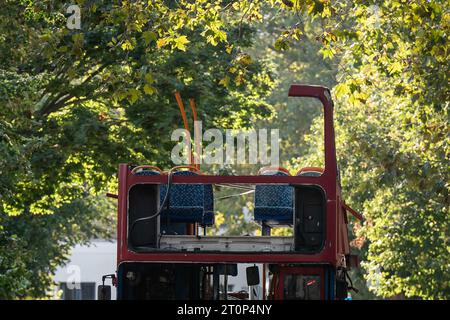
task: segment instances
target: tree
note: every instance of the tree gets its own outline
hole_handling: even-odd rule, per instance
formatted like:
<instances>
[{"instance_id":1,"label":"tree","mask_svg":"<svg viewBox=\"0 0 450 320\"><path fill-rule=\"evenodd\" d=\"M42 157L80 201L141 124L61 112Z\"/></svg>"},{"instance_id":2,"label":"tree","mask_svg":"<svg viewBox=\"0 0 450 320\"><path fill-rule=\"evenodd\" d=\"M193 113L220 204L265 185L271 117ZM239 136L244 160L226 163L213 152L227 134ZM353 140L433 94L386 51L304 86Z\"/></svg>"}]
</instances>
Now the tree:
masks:
<instances>
[{"instance_id":1,"label":"tree","mask_svg":"<svg viewBox=\"0 0 450 320\"><path fill-rule=\"evenodd\" d=\"M6 1L0 14L0 53L2 57L0 64L0 131L0 147L3 152L0 207L2 244L14 245L21 257L1 260L0 267L3 275L2 284L10 283L10 289L1 290L2 297L42 296L56 265L63 262L70 246L76 242L84 242L94 235L105 235L110 231L111 203L99 197L106 189L114 188L116 163L129 161L168 165L170 145L167 132L178 126L178 110L172 99L174 89L186 96L196 98L204 123L233 127L250 127L256 115L270 115L271 111L264 99L272 85L271 74L265 65L249 58L244 49L251 45L252 33L248 23L261 19L264 2L244 1L130 1L119 2L96 0L77 2L81 9L81 30L66 29L65 5L59 2L36 1ZM302 5L295 1L269 1L269 5L295 11L309 10L312 15L320 14L329 7L309 0Z\"/></svg>"},{"instance_id":2,"label":"tree","mask_svg":"<svg viewBox=\"0 0 450 320\"><path fill-rule=\"evenodd\" d=\"M306 13L302 14L294 12L282 12L273 8L264 8L264 19L255 25L256 31L254 45L247 50L253 61L263 61L272 67L275 85L266 99L273 109L271 114L255 120L253 128L279 129L280 139L280 165L289 169L293 175L302 167L313 165L322 165L325 159L319 159L320 155L325 156L319 147L324 145L314 138L314 143L318 143L318 150L309 148L305 139L311 131L311 125L314 119L321 116L320 102L303 99L288 99L289 86L294 83L305 83L333 87L336 83L335 78L338 62L337 58L330 59L324 58L321 52L322 42L316 39L323 31L321 27L322 19L311 20ZM248 220L242 211L253 210L254 194L247 194L248 190L224 190L218 187L214 192L220 200L215 202L218 213L215 227L210 230L211 233L220 232L225 232L230 235L238 235L259 233L261 228L254 221ZM234 174L257 174L259 167L252 165L234 165ZM291 42L289 37L278 37L293 26L298 37ZM277 235L291 235L291 228L274 228L271 233ZM279 41L286 41L290 43L281 45ZM311 154L318 157L312 159ZM221 199L233 195L233 197Z\"/></svg>"},{"instance_id":3,"label":"tree","mask_svg":"<svg viewBox=\"0 0 450 320\"><path fill-rule=\"evenodd\" d=\"M0 15L0 170L0 297L13 298L44 295L53 269L62 262L73 243L88 241L93 236L111 234L113 204L100 195L116 187L115 171L118 162L147 163L170 166L170 130L182 126L172 92L179 90L183 96L195 98L206 127L247 128L258 126L258 119L271 126L285 126L291 134L282 147L290 160L285 162L292 167L318 160L317 140L320 123L315 120L313 134L302 138L300 142L311 147L301 149L301 159L290 150L299 142L295 137L304 135L316 113L310 113L305 121L297 121L296 110L275 103L292 80L292 73L306 67L301 79L314 80L314 73L333 86L338 62L337 83L335 87L337 147L345 195L352 206L363 211L368 221L356 233L368 240L361 250L366 259L364 266L372 291L381 296L401 294L406 297L449 298L448 165L448 35L449 17L444 1L418 1L411 3L397 0L353 2L279 0L261 1L112 1L77 1L81 8L81 30L67 30L64 4L57 2L33 1L6 1ZM305 50L309 59L299 61L289 48ZM315 67L322 59L316 55L317 51L330 60L323 69ZM282 79L275 91L273 71ZM267 22L273 11L279 9L281 15ZM243 228L231 232L247 229L242 215L237 218ZM10 254L9 246L21 255ZM249 199L241 199L240 208Z\"/></svg>"},{"instance_id":4,"label":"tree","mask_svg":"<svg viewBox=\"0 0 450 320\"><path fill-rule=\"evenodd\" d=\"M116 186L115 172L119 162L153 163L161 166L170 165L170 131L182 125L172 93L178 89L183 96L196 98L202 118L206 123L225 122L235 119L245 126L253 115L268 113L268 106L263 99L271 85L270 72L262 63L241 59L246 55L241 49L251 45L252 31L246 23L222 25L216 14L219 9L207 1L195 5L184 3L180 9L176 2L146 1L127 2L91 1L81 4L82 30L67 30L63 5L37 1L17 2L8 2L0 14L1 41L0 84L0 138L1 162L0 235L1 249L0 274L0 298L40 297L45 295L55 268L64 262L71 247L77 243L84 243L95 237L109 237L115 229L114 205L103 196L106 190L113 190ZM225 85L218 84L228 75L234 79ZM224 36L233 41L233 47L226 48Z\"/></svg>"}]
</instances>

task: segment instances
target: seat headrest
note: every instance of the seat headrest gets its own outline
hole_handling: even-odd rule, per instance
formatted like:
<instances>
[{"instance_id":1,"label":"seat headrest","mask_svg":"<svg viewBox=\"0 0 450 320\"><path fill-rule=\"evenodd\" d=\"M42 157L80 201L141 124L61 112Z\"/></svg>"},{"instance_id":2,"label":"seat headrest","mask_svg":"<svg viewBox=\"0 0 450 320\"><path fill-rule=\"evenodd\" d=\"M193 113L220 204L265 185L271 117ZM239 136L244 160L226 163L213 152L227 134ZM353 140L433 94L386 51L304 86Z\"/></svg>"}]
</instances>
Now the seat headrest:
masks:
<instances>
[{"instance_id":1,"label":"seat headrest","mask_svg":"<svg viewBox=\"0 0 450 320\"><path fill-rule=\"evenodd\" d=\"M269 167L263 167L258 171L258 175L281 175L288 176L290 175L289 171L285 168L281 167L273 167L267 166Z\"/></svg>"},{"instance_id":2,"label":"seat headrest","mask_svg":"<svg viewBox=\"0 0 450 320\"><path fill-rule=\"evenodd\" d=\"M323 168L319 167L303 167L305 168L301 168L297 173L296 176L319 176L323 174L324 170Z\"/></svg>"}]
</instances>

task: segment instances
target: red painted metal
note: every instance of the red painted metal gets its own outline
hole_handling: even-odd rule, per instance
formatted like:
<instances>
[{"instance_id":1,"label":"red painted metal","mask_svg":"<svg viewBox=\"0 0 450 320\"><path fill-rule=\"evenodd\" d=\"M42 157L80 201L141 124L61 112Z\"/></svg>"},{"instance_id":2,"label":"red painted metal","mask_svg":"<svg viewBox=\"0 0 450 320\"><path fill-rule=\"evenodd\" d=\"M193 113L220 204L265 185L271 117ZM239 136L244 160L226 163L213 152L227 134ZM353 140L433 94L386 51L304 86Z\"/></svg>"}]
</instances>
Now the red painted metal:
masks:
<instances>
[{"instance_id":1,"label":"red painted metal","mask_svg":"<svg viewBox=\"0 0 450 320\"><path fill-rule=\"evenodd\" d=\"M364 216L356 211L350 207L344 202L342 204L343 209L349 212L356 218L361 221L363 221L365 220Z\"/></svg>"},{"instance_id":2,"label":"red painted metal","mask_svg":"<svg viewBox=\"0 0 450 320\"><path fill-rule=\"evenodd\" d=\"M324 129L325 151L325 166L324 175L328 175L333 176L336 182L337 166L335 147L335 142L333 120L333 101L332 103L330 92L328 88L320 86L302 85L291 85L288 95L294 97L310 97L319 99L322 103L324 107Z\"/></svg>"},{"instance_id":3,"label":"red painted metal","mask_svg":"<svg viewBox=\"0 0 450 320\"><path fill-rule=\"evenodd\" d=\"M128 164L120 164L119 171L118 223L117 228L118 240L117 263L130 262L176 262L213 263L217 262L226 263L252 262L271 263L303 263L328 264L337 266L345 264L344 256L349 254L347 234L347 228L344 218L345 211L340 196L340 187L338 179L333 122L333 105L328 88L317 86L292 85L289 91L289 96L300 97L311 97L319 99L324 107L325 168L323 174L317 177L303 176L265 176L261 175L249 176L220 176L208 175L186 176L172 176L172 183L221 184L229 183L238 184L268 184L315 185L319 186L324 190L326 197L326 240L322 251L316 254L278 253L211 253L163 252L159 251L142 253L137 253L128 249L127 238L127 220L128 192L133 185L146 183L159 184L167 183L167 175L142 176L133 174Z\"/></svg>"}]
</instances>

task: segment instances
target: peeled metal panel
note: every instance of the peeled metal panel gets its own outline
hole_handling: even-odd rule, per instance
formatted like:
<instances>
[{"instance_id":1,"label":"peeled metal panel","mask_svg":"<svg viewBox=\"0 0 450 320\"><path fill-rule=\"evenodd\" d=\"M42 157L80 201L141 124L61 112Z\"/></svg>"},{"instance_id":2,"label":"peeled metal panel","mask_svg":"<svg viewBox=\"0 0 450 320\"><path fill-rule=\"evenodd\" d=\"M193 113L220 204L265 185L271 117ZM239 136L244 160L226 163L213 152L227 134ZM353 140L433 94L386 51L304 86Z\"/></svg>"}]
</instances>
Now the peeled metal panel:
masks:
<instances>
[{"instance_id":1,"label":"peeled metal panel","mask_svg":"<svg viewBox=\"0 0 450 320\"><path fill-rule=\"evenodd\" d=\"M159 230L159 216L152 219L136 223L132 231L131 229L133 224L137 219L153 216L156 213L159 207L159 194L158 185L152 184L139 184L130 188L128 199L128 235L129 239L128 243L133 247L141 246L156 247Z\"/></svg>"},{"instance_id":2,"label":"peeled metal panel","mask_svg":"<svg viewBox=\"0 0 450 320\"><path fill-rule=\"evenodd\" d=\"M306 214L304 218L304 231L308 233L320 233L322 229L322 220L323 208L321 204L305 204L305 212Z\"/></svg>"},{"instance_id":3,"label":"peeled metal panel","mask_svg":"<svg viewBox=\"0 0 450 320\"><path fill-rule=\"evenodd\" d=\"M294 198L295 206L295 223L294 227L295 241L295 251L306 253L317 253L322 249L325 238L325 196L323 190L317 186L295 186L295 200Z\"/></svg>"}]
</instances>

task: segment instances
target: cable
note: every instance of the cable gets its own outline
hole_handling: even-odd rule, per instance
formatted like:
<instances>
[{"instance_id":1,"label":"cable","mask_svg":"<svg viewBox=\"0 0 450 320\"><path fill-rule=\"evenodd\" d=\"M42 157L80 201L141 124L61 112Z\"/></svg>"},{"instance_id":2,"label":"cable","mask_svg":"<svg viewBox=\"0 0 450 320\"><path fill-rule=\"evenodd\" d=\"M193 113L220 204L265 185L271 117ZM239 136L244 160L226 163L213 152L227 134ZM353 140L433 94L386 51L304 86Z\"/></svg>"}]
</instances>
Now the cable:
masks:
<instances>
[{"instance_id":1,"label":"cable","mask_svg":"<svg viewBox=\"0 0 450 320\"><path fill-rule=\"evenodd\" d=\"M167 186L166 194L163 201L162 205L161 205L156 213L150 216L137 219L133 222L130 228L129 234L130 236L130 241L134 248L133 234L133 231L136 225L141 222L151 220L159 216L162 212L164 208L168 203L168 202L170 195L170 188L171 190L173 172L176 167L174 167L168 171L168 175Z\"/></svg>"},{"instance_id":2,"label":"cable","mask_svg":"<svg viewBox=\"0 0 450 320\"><path fill-rule=\"evenodd\" d=\"M165 231L164 231L162 232L161 232L158 239L157 248L160 248L160 245L163 234L165 234Z\"/></svg>"},{"instance_id":3,"label":"cable","mask_svg":"<svg viewBox=\"0 0 450 320\"><path fill-rule=\"evenodd\" d=\"M238 189L247 190L253 190L256 188L249 186L236 184L222 183L216 183L213 185L220 187L225 187Z\"/></svg>"},{"instance_id":4,"label":"cable","mask_svg":"<svg viewBox=\"0 0 450 320\"><path fill-rule=\"evenodd\" d=\"M353 283L346 269L344 269L344 273L345 277L349 280L350 284L350 286L348 286L349 291L350 290L352 290L356 293L357 293L360 291L354 287L353 284Z\"/></svg>"},{"instance_id":5,"label":"cable","mask_svg":"<svg viewBox=\"0 0 450 320\"><path fill-rule=\"evenodd\" d=\"M229 195L216 198L213 200L219 200L226 199L230 198L244 195L248 194L253 193L256 191L254 190L248 190L250 191L241 192L243 193L233 194Z\"/></svg>"}]
</instances>

